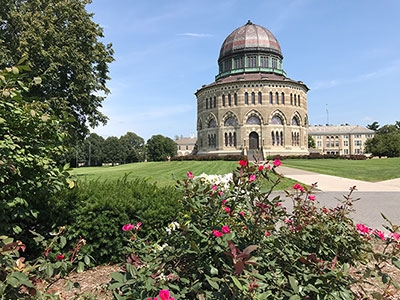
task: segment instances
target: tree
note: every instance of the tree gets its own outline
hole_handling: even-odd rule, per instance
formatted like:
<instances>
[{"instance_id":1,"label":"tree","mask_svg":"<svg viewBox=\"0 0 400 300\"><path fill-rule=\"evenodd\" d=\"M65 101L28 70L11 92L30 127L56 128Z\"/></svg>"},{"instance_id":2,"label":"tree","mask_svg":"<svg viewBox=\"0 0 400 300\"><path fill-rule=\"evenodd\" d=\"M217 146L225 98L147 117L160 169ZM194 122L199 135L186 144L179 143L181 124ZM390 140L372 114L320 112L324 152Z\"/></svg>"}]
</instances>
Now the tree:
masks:
<instances>
[{"instance_id":1,"label":"tree","mask_svg":"<svg viewBox=\"0 0 400 300\"><path fill-rule=\"evenodd\" d=\"M176 144L171 138L165 137L161 135L153 135L147 142L146 147L149 161L165 161L167 157L167 156L172 157L176 155L177 153L177 146Z\"/></svg>"},{"instance_id":2,"label":"tree","mask_svg":"<svg viewBox=\"0 0 400 300\"><path fill-rule=\"evenodd\" d=\"M45 198L63 187L66 181L72 184L69 180L66 168L58 168L55 158L66 151L63 142L66 136L63 122L59 120L47 103L23 98L23 91L41 82L40 78L30 79L26 76L20 75L23 70L30 70L27 66L19 66L0 70L0 212L0 233L5 234L28 234L37 215L38 210L45 205Z\"/></svg>"},{"instance_id":3,"label":"tree","mask_svg":"<svg viewBox=\"0 0 400 300\"><path fill-rule=\"evenodd\" d=\"M381 156L396 157L400 156L400 123L397 121L395 125L385 125L378 129L377 130L373 138L366 141L366 152L370 152L375 156Z\"/></svg>"},{"instance_id":4,"label":"tree","mask_svg":"<svg viewBox=\"0 0 400 300\"><path fill-rule=\"evenodd\" d=\"M372 124L368 124L366 127L371 130L376 131L378 130L379 126L378 122L376 121L375 120Z\"/></svg>"},{"instance_id":5,"label":"tree","mask_svg":"<svg viewBox=\"0 0 400 300\"><path fill-rule=\"evenodd\" d=\"M113 166L117 163L123 163L125 159L125 156L124 149L120 141L117 137L113 136L107 138L104 142L104 162L111 163Z\"/></svg>"},{"instance_id":6,"label":"tree","mask_svg":"<svg viewBox=\"0 0 400 300\"><path fill-rule=\"evenodd\" d=\"M144 145L144 139L141 137L132 132L127 132L125 135L120 137L120 141L123 147L126 154L125 159L125 163L139 162L144 161L145 148Z\"/></svg>"},{"instance_id":7,"label":"tree","mask_svg":"<svg viewBox=\"0 0 400 300\"><path fill-rule=\"evenodd\" d=\"M97 134L95 133L91 133L84 141L83 143L86 156L87 165L90 166L101 166L104 159L104 149L105 139Z\"/></svg>"},{"instance_id":8,"label":"tree","mask_svg":"<svg viewBox=\"0 0 400 300\"><path fill-rule=\"evenodd\" d=\"M59 119L68 120L64 125L71 134L71 138L75 135L82 137L88 133L88 126L94 127L100 123L105 124L107 119L100 111L101 104L109 90L105 85L108 78L108 64L113 61L113 52L111 44L105 45L98 40L103 37L103 29L91 20L93 15L87 12L84 6L92 2L88 0L2 0L0 7L0 68L15 65L22 56L27 56L31 66L33 77L38 76L42 77L44 84L31 88L25 97L34 97L40 101L49 105L53 112Z\"/></svg>"}]
</instances>

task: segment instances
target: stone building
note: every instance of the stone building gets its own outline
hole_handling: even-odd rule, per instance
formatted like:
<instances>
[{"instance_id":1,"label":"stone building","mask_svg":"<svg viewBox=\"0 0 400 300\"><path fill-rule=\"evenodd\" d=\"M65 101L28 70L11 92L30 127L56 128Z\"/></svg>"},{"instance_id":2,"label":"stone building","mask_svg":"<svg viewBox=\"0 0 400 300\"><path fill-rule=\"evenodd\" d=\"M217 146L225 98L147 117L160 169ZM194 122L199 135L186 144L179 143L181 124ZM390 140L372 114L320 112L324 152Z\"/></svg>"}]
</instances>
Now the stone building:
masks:
<instances>
[{"instance_id":1,"label":"stone building","mask_svg":"<svg viewBox=\"0 0 400 300\"><path fill-rule=\"evenodd\" d=\"M357 126L347 125L342 125L338 126L310 126L308 132L308 133L314 140L316 148L320 154L353 155L365 154L365 141L374 137L374 131L364 127L356 125Z\"/></svg>"},{"instance_id":2,"label":"stone building","mask_svg":"<svg viewBox=\"0 0 400 300\"><path fill-rule=\"evenodd\" d=\"M248 155L250 159L255 155L262 159L270 155L297 155L308 154L307 143L308 116L307 99L308 88L303 82L293 80L287 77L282 65L283 55L278 41L268 29L250 22L236 29L226 38L221 47L218 60L219 70L213 83L202 86L195 94L197 98L197 130L199 155L212 154L216 155L241 154Z\"/></svg>"},{"instance_id":3,"label":"stone building","mask_svg":"<svg viewBox=\"0 0 400 300\"><path fill-rule=\"evenodd\" d=\"M190 137L182 137L178 139L175 140L175 144L176 143L178 148L177 153L178 157L179 156L191 155L195 147L195 146L197 139L194 135L195 134L191 134Z\"/></svg>"}]
</instances>

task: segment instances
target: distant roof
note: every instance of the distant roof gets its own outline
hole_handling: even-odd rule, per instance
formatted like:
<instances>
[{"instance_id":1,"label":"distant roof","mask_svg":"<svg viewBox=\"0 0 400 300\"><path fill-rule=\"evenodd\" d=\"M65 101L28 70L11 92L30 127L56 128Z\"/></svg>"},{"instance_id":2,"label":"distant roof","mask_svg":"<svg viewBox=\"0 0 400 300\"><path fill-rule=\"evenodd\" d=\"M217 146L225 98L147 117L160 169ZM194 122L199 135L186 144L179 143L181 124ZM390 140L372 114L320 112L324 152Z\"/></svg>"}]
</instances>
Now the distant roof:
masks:
<instances>
[{"instance_id":1,"label":"distant roof","mask_svg":"<svg viewBox=\"0 0 400 300\"><path fill-rule=\"evenodd\" d=\"M374 131L364 127L357 125L341 125L339 126L309 126L308 130L309 134L313 135L322 134L372 134L376 133Z\"/></svg>"},{"instance_id":2,"label":"distant roof","mask_svg":"<svg viewBox=\"0 0 400 300\"><path fill-rule=\"evenodd\" d=\"M193 137L194 138L188 137L185 137L175 140L175 143L179 145L189 145L193 144L194 146L195 142L196 144L197 138Z\"/></svg>"}]
</instances>

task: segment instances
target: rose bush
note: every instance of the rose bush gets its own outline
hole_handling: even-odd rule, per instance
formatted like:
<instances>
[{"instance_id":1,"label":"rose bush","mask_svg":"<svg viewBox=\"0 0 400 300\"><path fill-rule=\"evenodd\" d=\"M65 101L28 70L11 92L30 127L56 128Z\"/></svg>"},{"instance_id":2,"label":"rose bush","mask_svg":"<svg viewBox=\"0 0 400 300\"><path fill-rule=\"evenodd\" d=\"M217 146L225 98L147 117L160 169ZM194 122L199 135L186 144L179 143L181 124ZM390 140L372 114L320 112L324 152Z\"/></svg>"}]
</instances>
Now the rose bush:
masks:
<instances>
[{"instance_id":1,"label":"rose bush","mask_svg":"<svg viewBox=\"0 0 400 300\"><path fill-rule=\"evenodd\" d=\"M352 287L356 280L349 272L349 268L369 259L373 251L370 244L371 238L359 232L361 227L355 225L349 215L352 210L352 191L335 207L330 208L319 205L313 190L315 186L309 187L296 183L290 191L286 191L286 199L272 195L273 188L279 183L281 177L276 170L282 163L278 160L260 165L251 164L246 160L241 160L238 167L233 173L230 181L214 180L202 175L201 180L188 171L188 178L178 183L183 193L182 210L176 213L176 220L167 229L167 239L154 241L134 227L129 233L128 246L129 254L124 271L111 274L112 280L109 287L113 292L116 299L136 299L155 298L159 289L171 291L175 299L353 299L358 296ZM270 190L264 192L260 187L263 180L271 181L272 172L276 175ZM392 227L391 237L386 240L391 243L396 243L397 229ZM397 254L392 251L390 256L394 265L398 266ZM292 201L292 209L286 208L285 199Z\"/></svg>"}]
</instances>

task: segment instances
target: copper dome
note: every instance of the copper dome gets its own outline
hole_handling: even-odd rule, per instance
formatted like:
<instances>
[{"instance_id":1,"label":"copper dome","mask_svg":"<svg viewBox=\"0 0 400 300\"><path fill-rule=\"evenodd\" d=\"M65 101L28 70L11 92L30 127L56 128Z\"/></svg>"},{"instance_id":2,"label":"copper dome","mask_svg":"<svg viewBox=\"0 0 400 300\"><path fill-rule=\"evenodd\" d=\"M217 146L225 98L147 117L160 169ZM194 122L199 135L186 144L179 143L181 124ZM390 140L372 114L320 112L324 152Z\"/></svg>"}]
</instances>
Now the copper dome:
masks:
<instances>
[{"instance_id":1,"label":"copper dome","mask_svg":"<svg viewBox=\"0 0 400 300\"><path fill-rule=\"evenodd\" d=\"M273 34L267 29L261 26L254 24L249 20L245 25L238 28L231 33L225 40L222 45L220 50L219 61L228 56L245 51L253 51L270 52L276 54L282 58L283 58L280 46L277 40Z\"/></svg>"}]
</instances>

